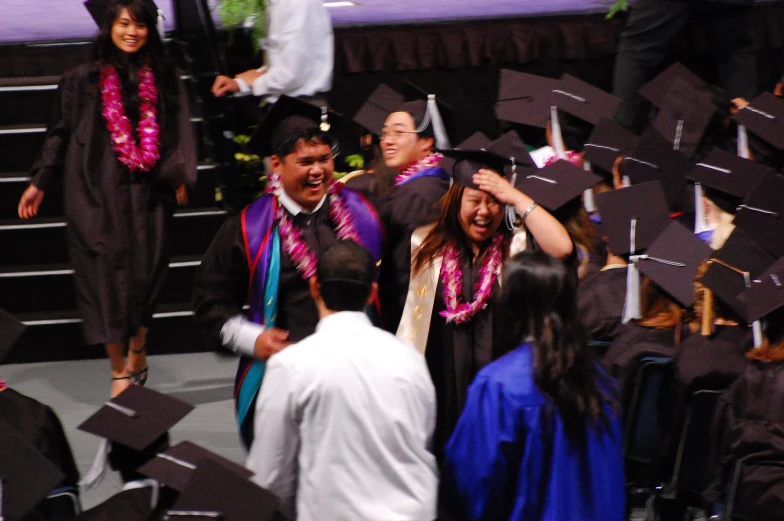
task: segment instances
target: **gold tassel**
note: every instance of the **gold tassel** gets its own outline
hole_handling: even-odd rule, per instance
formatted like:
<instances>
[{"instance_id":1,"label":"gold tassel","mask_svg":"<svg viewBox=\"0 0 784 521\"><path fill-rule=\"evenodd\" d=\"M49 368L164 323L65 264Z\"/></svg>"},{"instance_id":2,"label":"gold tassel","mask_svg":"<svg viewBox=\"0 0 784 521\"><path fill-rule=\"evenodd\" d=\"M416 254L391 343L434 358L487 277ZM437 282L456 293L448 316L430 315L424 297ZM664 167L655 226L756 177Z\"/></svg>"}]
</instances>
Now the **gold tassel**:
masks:
<instances>
[{"instance_id":1,"label":"gold tassel","mask_svg":"<svg viewBox=\"0 0 784 521\"><path fill-rule=\"evenodd\" d=\"M703 290L702 317L702 323L701 332L702 336L709 336L713 334L714 330L714 323L715 319L714 315L713 292L706 287Z\"/></svg>"}]
</instances>

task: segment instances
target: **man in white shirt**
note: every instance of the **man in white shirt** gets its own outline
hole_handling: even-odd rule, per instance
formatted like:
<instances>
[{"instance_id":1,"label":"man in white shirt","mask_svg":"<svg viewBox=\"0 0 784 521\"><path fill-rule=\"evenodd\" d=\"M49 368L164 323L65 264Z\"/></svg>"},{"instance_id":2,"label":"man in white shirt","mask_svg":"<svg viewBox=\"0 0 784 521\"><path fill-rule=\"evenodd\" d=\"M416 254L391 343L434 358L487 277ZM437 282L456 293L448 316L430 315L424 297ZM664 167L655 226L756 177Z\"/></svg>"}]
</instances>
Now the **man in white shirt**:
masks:
<instances>
[{"instance_id":1,"label":"man in white shirt","mask_svg":"<svg viewBox=\"0 0 784 521\"><path fill-rule=\"evenodd\" d=\"M293 97L313 95L331 90L334 59L334 39L330 15L322 0L267 0L268 5L266 15L269 21L268 34L262 45L266 55L266 64L261 68L244 72L232 78L220 75L216 78L212 88L213 94L218 97L230 94L244 95L253 94L273 103L281 93Z\"/></svg>"},{"instance_id":2,"label":"man in white shirt","mask_svg":"<svg viewBox=\"0 0 784 521\"><path fill-rule=\"evenodd\" d=\"M426 521L435 519L438 483L437 464L429 448L435 423L435 392L424 358L413 347L397 340L394 336L373 326L361 310L375 298L374 263L370 252L350 241L340 241L326 250L319 259L316 276L310 279L311 292L319 311L320 321L314 334L268 359L265 377L256 406L254 439L246 466L255 473L254 482L280 496L285 516L302 521L332 519L365 521L370 520Z\"/></svg>"}]
</instances>

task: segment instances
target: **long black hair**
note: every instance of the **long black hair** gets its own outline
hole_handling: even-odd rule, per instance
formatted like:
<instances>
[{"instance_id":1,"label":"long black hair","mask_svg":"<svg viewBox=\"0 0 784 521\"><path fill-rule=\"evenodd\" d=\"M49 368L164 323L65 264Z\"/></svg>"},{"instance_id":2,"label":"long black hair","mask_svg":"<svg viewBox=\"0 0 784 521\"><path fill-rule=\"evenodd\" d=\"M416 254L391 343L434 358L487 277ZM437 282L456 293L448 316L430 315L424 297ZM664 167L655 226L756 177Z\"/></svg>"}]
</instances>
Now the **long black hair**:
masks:
<instances>
[{"instance_id":1,"label":"long black hair","mask_svg":"<svg viewBox=\"0 0 784 521\"><path fill-rule=\"evenodd\" d=\"M579 320L576 299L577 280L562 262L540 251L527 250L514 256L507 261L504 268L502 290L495 296L494 313L499 314L495 322L504 326L495 332L500 352L509 352L531 337L535 347L534 380L539 390L552 399L560 415L568 437L578 437L583 435L586 418L596 429L609 427L607 405L617 408L616 391L603 374L593 352L587 345L587 335Z\"/></svg>"},{"instance_id":2,"label":"long black hair","mask_svg":"<svg viewBox=\"0 0 784 521\"><path fill-rule=\"evenodd\" d=\"M157 30L157 14L150 11L143 0L112 0L105 10L98 35L93 45L93 53L91 77L97 87L101 69L107 65L112 65L116 68L122 84L123 98L127 115L134 125L138 124L140 100L138 94L139 70L146 65L150 66L155 76L159 94L159 120L161 127L165 128L164 120L177 109L177 92L175 68L168 61L163 41ZM112 41L112 30L114 23L125 7L134 21L145 24L148 29L147 41L144 46L135 53L127 54L118 49Z\"/></svg>"}]
</instances>

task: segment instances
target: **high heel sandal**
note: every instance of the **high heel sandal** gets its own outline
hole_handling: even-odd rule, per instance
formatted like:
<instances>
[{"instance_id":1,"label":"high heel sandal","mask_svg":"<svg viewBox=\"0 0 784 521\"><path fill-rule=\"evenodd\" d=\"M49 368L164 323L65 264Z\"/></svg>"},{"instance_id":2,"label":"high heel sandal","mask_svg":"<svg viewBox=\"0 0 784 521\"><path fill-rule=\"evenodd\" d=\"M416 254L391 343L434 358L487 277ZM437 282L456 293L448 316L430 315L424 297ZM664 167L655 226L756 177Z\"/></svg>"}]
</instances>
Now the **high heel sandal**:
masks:
<instances>
[{"instance_id":1,"label":"high heel sandal","mask_svg":"<svg viewBox=\"0 0 784 521\"><path fill-rule=\"evenodd\" d=\"M138 371L134 372L129 370L129 377L131 385L145 386L146 382L147 382L149 370L146 364L145 367ZM138 354L145 353L147 349L143 348L137 351L129 348L129 351Z\"/></svg>"}]
</instances>

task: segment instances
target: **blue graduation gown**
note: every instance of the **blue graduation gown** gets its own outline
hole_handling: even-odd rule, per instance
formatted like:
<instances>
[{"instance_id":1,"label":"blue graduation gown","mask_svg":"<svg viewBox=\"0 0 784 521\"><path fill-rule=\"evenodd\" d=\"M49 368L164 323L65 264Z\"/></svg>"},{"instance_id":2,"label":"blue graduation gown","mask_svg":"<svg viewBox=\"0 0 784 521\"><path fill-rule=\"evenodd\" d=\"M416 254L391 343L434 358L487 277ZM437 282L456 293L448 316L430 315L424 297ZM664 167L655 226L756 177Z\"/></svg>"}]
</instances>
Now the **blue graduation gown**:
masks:
<instances>
[{"instance_id":1,"label":"blue graduation gown","mask_svg":"<svg viewBox=\"0 0 784 521\"><path fill-rule=\"evenodd\" d=\"M616 414L611 417L610 429L598 433L586 425L587 433L584 443L568 439L559 414L552 414L552 400L539 391L533 380L534 352L531 344L524 344L480 371L469 389L466 405L446 449L446 455L442 471L441 497L447 509L458 519L483 520L620 521L624 518L625 500L621 420Z\"/></svg>"}]
</instances>

